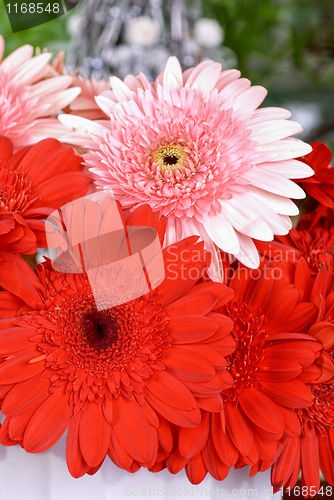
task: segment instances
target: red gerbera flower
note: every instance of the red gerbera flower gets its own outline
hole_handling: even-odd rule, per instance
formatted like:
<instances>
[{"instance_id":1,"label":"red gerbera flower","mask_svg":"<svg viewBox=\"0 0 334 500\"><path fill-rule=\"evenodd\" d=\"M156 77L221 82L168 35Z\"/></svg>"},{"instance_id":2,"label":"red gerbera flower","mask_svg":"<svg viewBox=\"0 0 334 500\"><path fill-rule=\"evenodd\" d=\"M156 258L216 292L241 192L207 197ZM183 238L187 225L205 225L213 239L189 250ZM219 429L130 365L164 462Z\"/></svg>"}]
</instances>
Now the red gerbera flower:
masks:
<instances>
[{"instance_id":1,"label":"red gerbera flower","mask_svg":"<svg viewBox=\"0 0 334 500\"><path fill-rule=\"evenodd\" d=\"M301 257L304 257L310 269L313 279L316 275L323 264L323 255L326 254L334 258L334 240L333 211L325 207L325 211L318 209L317 211L303 214L300 218L296 228L292 228L286 236L277 236L273 242L264 242L256 241L256 245L261 254L270 260L281 261L287 261L296 264Z\"/></svg>"},{"instance_id":2,"label":"red gerbera flower","mask_svg":"<svg viewBox=\"0 0 334 500\"><path fill-rule=\"evenodd\" d=\"M322 205L326 207L334 208L334 169L331 164L332 154L329 148L326 144L319 142L313 142L311 145L313 150L308 154L298 159L302 161L311 167L314 171L314 175L308 178L297 181L305 191Z\"/></svg>"},{"instance_id":3,"label":"red gerbera flower","mask_svg":"<svg viewBox=\"0 0 334 500\"><path fill-rule=\"evenodd\" d=\"M329 258L327 261L319 272L313 287L310 287L311 277L307 272L307 266L303 266L304 283L309 283L304 288L306 296L310 294L310 300L317 305L318 313L311 326L308 333L316 338L323 345L323 350L318 360L319 365L322 371L322 376L308 385L313 395L313 405L305 409L296 409L295 412L300 421L302 429L301 435L295 438L287 437L282 441L283 445L280 454L272 468L272 483L277 490L283 486L293 488L297 481L301 470L302 472L302 486L305 487L302 494L306 497L313 496L320 486L319 468L323 473L327 482L334 484L334 380L333 375L334 365L333 361L334 351L334 292L331 288L332 267ZM301 268L297 272L301 273Z\"/></svg>"},{"instance_id":4,"label":"red gerbera flower","mask_svg":"<svg viewBox=\"0 0 334 500\"><path fill-rule=\"evenodd\" d=\"M239 466L239 462L254 465L260 460L272 460L276 456L282 436L298 437L300 430L300 425L292 409L312 406L312 394L305 383L321 376L321 370L314 364L322 347L313 337L300 333L310 323L316 312L316 306L303 300L303 293L299 288L289 285L286 274L279 275L280 269L263 266L256 276L241 266L229 284L235 294L231 302L219 310L230 317L235 325L232 332L237 348L227 359L227 370L234 380L233 387L220 392L224 407L220 412L203 412L201 423L197 428L174 430L174 446L171 453L164 457L163 452L171 451L162 447L161 456L165 462L155 465L154 471L166 465L171 472L177 472L185 466L188 477L192 483L200 483L208 472L216 479L221 480L226 477L231 466Z\"/></svg>"},{"instance_id":5,"label":"red gerbera flower","mask_svg":"<svg viewBox=\"0 0 334 500\"><path fill-rule=\"evenodd\" d=\"M82 158L75 155L72 148L63 146L55 139L46 139L31 147L27 147L20 150L13 155L13 145L10 139L0 136L0 269L1 273L0 284L5 287L9 285L7 279L13 283L13 276L16 272L18 266L25 267L21 259L16 258L11 254L30 254L35 253L38 247L46 247L45 230L45 222L40 219L45 219L52 211L80 196L87 194L89 183L89 177L82 171ZM11 289L15 290L15 283Z\"/></svg>"},{"instance_id":6,"label":"red gerbera flower","mask_svg":"<svg viewBox=\"0 0 334 500\"><path fill-rule=\"evenodd\" d=\"M2 331L0 376L1 410L6 417L0 432L0 441L5 445L20 444L27 452L36 453L50 448L68 428L66 457L69 470L74 477L95 473L107 454L118 466L133 472L141 466L151 467L157 459L159 426L169 421L179 426L194 427L200 422L200 410L217 404L221 390L231 385L232 379L225 369L225 356L234 350L234 342L230 334L233 322L224 315L210 312L217 307L224 305L231 297L231 292L223 283L197 284L198 278L210 264L209 254L203 249L203 243L196 244L197 237L190 237L164 250L165 279L156 289L139 298L105 310L97 310L86 274L61 273L53 270L49 262L42 263L36 270L34 295L26 299L25 308L1 324ZM156 227L163 239L164 231L149 207L142 207L130 216L128 225ZM118 283L125 279L126 269L117 274L117 265L112 272L105 268L108 284L113 274ZM95 214L102 228L108 223L108 211ZM102 291L107 298L111 292L111 287ZM3 302L10 302L11 295L7 293ZM20 305L13 300L12 311ZM182 267L182 276L174 270Z\"/></svg>"}]
</instances>

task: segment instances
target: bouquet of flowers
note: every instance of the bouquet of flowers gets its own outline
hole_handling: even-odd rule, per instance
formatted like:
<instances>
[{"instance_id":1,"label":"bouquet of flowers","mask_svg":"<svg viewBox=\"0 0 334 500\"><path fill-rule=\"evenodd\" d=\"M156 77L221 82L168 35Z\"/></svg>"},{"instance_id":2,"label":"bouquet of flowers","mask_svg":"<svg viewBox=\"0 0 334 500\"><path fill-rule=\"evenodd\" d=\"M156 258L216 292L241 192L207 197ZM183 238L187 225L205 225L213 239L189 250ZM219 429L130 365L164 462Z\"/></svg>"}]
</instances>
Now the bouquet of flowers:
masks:
<instances>
[{"instance_id":1,"label":"bouquet of flowers","mask_svg":"<svg viewBox=\"0 0 334 500\"><path fill-rule=\"evenodd\" d=\"M223 481L230 469L251 465L251 475L270 468L273 490L294 486L302 472L303 496L313 495L320 487L319 469L330 484L334 485L334 273L334 174L329 147L321 143L307 144L291 136L302 130L285 109L260 107L267 90L252 84L236 70L221 70L221 65L208 60L184 72L175 56L169 59L163 73L152 84L144 74L103 82L66 74L60 55L50 64L51 54L42 53L33 57L33 48L25 45L0 62L0 217L0 410L5 417L0 430L0 443L5 446L19 445L31 454L49 450L67 430L66 459L69 472L74 478L97 473L105 459L132 473L143 467L154 473L166 468L173 474L184 468L190 483L198 484L208 475ZM145 290L130 261L117 259L130 239L132 248L141 249L143 227L161 250L163 268L156 283ZM33 270L25 260L40 248L60 247L64 232L51 223L55 214L64 215L73 242L91 242L85 258L79 244L61 260L47 258ZM307 198L295 227L289 218L300 212L293 200ZM117 240L100 238L107 233L120 235ZM4 40L0 39L0 56L4 51ZM114 252L114 263L108 261L109 252Z\"/></svg>"}]
</instances>

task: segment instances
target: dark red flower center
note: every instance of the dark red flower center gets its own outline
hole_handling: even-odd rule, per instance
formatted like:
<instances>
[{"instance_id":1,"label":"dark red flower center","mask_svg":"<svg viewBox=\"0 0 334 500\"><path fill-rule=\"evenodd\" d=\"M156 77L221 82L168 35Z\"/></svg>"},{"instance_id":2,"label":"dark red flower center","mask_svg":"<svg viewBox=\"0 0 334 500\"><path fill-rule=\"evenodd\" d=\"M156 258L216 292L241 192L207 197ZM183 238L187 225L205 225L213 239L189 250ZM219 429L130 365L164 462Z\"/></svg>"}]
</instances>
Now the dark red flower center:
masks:
<instances>
[{"instance_id":1,"label":"dark red flower center","mask_svg":"<svg viewBox=\"0 0 334 500\"><path fill-rule=\"evenodd\" d=\"M83 314L82 319L82 323L83 333L89 346L96 350L111 348L118 340L119 333L122 326L121 322L113 315L112 311L108 310L99 311L93 310L90 312Z\"/></svg>"}]
</instances>

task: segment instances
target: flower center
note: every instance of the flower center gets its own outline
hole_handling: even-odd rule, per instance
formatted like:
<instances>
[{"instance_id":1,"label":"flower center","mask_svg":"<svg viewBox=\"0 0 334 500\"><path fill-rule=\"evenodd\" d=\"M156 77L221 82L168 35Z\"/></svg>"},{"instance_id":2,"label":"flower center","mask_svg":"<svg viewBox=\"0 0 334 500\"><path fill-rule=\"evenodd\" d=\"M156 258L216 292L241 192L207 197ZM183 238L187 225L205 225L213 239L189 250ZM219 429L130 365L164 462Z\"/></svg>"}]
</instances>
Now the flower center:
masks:
<instances>
[{"instance_id":1,"label":"flower center","mask_svg":"<svg viewBox=\"0 0 334 500\"><path fill-rule=\"evenodd\" d=\"M231 355L226 358L227 364L227 369L230 373L234 381L233 387L227 391L224 391L224 399L229 400L236 400L238 392L242 393L244 388L252 386L260 389L260 384L258 381L257 366L263 359L264 348L268 335L262 328L264 317L254 315L250 307L241 300L233 304L232 308L226 312L234 322L234 327L232 335L236 343L235 351Z\"/></svg>"},{"instance_id":2,"label":"flower center","mask_svg":"<svg viewBox=\"0 0 334 500\"><path fill-rule=\"evenodd\" d=\"M113 346L118 340L121 327L121 323L117 317L109 310L98 311L94 310L84 313L81 319L82 323L83 335L84 335L89 346L96 350L106 349Z\"/></svg>"},{"instance_id":3,"label":"flower center","mask_svg":"<svg viewBox=\"0 0 334 500\"><path fill-rule=\"evenodd\" d=\"M171 168L178 168L182 167L185 161L185 155L181 148L177 146L163 146L158 149L153 156L154 160L163 170Z\"/></svg>"},{"instance_id":4,"label":"flower center","mask_svg":"<svg viewBox=\"0 0 334 500\"><path fill-rule=\"evenodd\" d=\"M191 179L196 173L196 165L198 165L199 156L187 150L186 143L180 140L181 144L164 144L159 146L155 149L151 150L147 153L150 159L144 167L151 178L155 180L160 187L167 184L174 187L176 184L181 187L183 181Z\"/></svg>"},{"instance_id":5,"label":"flower center","mask_svg":"<svg viewBox=\"0 0 334 500\"><path fill-rule=\"evenodd\" d=\"M303 255L311 269L313 273L317 273L320 269L322 265L321 256L325 253L334 256L334 228L326 229L320 227L314 229L311 234L307 231L304 230L300 231L300 239L297 246L302 250Z\"/></svg>"},{"instance_id":6,"label":"flower center","mask_svg":"<svg viewBox=\"0 0 334 500\"><path fill-rule=\"evenodd\" d=\"M299 410L298 413L299 419L303 422L310 423L310 425L315 427L322 435L326 436L328 428L334 427L334 384L318 384L320 385L311 384L309 385L314 397L314 402L311 407Z\"/></svg>"},{"instance_id":7,"label":"flower center","mask_svg":"<svg viewBox=\"0 0 334 500\"><path fill-rule=\"evenodd\" d=\"M27 183L21 174L15 171L8 170L0 165L0 212L22 212L32 205L36 200L29 200L32 191L31 187L31 183Z\"/></svg>"}]
</instances>

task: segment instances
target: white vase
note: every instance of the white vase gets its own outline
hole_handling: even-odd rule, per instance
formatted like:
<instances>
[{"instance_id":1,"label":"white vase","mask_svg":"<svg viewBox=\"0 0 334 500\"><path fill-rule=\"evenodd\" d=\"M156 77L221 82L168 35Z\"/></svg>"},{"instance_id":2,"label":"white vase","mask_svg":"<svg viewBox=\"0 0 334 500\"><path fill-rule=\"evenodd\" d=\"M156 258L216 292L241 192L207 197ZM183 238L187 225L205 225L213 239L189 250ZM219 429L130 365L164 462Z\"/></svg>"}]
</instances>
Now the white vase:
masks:
<instances>
[{"instance_id":1,"label":"white vase","mask_svg":"<svg viewBox=\"0 0 334 500\"><path fill-rule=\"evenodd\" d=\"M238 470L231 469L227 478L223 481L216 481L208 475L200 485L196 486L189 482L183 470L174 476L165 470L154 474L142 468L133 475L118 468L107 458L99 471L93 476L86 475L79 479L74 479L67 470L65 459L65 447L66 437L64 436L49 450L39 454L30 454L26 452L19 446L7 447L0 447L0 500L113 500L155 498L166 500L189 498L226 499L246 499L250 498L279 500L283 497L281 491L273 495L270 483L270 471L258 474L252 478L248 478L249 472L248 467Z\"/></svg>"}]
</instances>

